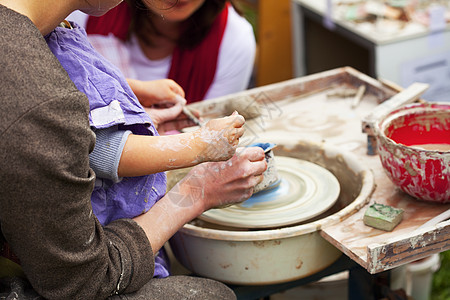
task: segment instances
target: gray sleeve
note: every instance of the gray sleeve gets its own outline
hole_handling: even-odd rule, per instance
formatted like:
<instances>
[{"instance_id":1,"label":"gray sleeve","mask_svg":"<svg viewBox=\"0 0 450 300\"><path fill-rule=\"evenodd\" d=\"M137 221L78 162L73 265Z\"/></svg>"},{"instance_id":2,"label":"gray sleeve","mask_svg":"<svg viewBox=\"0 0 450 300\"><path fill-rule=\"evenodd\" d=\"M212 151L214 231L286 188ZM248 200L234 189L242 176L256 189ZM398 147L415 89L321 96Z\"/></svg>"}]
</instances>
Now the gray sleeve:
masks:
<instances>
[{"instance_id":1,"label":"gray sleeve","mask_svg":"<svg viewBox=\"0 0 450 300\"><path fill-rule=\"evenodd\" d=\"M118 182L122 179L118 177L118 167L122 152L127 139L131 131L124 131L118 130L117 126L108 128L95 130L96 138L96 142L94 150L89 156L90 165L96 174L97 177L111 180L114 182Z\"/></svg>"},{"instance_id":2,"label":"gray sleeve","mask_svg":"<svg viewBox=\"0 0 450 300\"><path fill-rule=\"evenodd\" d=\"M139 224L129 219L119 219L103 227L92 212L91 195L95 181L95 177L89 165L88 153L94 148L94 135L89 126L89 103L87 97L77 89L48 47L41 33L29 19L0 5L0 77L0 96L2 107L0 111L1 124L0 129L0 208L1 232L15 254L33 288L45 299L105 299L114 292L125 293L137 291L152 279L154 267L153 253L148 239Z\"/></svg>"}]
</instances>

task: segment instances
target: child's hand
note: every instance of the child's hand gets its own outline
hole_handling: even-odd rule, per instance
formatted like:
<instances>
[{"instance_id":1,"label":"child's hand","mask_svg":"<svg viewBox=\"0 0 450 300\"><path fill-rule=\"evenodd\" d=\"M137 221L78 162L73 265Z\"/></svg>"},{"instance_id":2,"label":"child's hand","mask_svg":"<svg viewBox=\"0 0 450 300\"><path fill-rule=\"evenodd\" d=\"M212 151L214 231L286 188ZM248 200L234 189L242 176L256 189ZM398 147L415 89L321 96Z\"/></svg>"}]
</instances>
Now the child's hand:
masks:
<instances>
[{"instance_id":1,"label":"child's hand","mask_svg":"<svg viewBox=\"0 0 450 300\"><path fill-rule=\"evenodd\" d=\"M148 81L144 81L131 79L127 79L130 86L137 97L140 103L145 107L149 107L156 104L165 104L169 103L173 105L179 102L177 95L184 99L185 93L181 86L174 81L170 79L165 79Z\"/></svg>"},{"instance_id":2,"label":"child's hand","mask_svg":"<svg viewBox=\"0 0 450 300\"><path fill-rule=\"evenodd\" d=\"M156 128L161 124L175 119L182 113L182 106L186 104L184 97L185 94L183 89L174 81L170 79L166 79L149 81L144 81L132 79L126 79L135 94L147 113L149 114Z\"/></svg>"},{"instance_id":3,"label":"child's hand","mask_svg":"<svg viewBox=\"0 0 450 300\"><path fill-rule=\"evenodd\" d=\"M232 115L225 117L208 121L205 125L192 133L195 140L194 142L196 148L199 152L197 156L197 162L216 161L222 161L231 158L235 152L239 142L239 138L243 135L244 131L243 126L245 122L244 118L235 111Z\"/></svg>"},{"instance_id":4,"label":"child's hand","mask_svg":"<svg viewBox=\"0 0 450 300\"><path fill-rule=\"evenodd\" d=\"M181 115L182 111L182 104L178 103L170 107L164 108L152 108L144 107L144 109L150 117L151 118L154 125L158 130L159 132L160 128L159 125L160 125L166 122L174 120L179 116Z\"/></svg>"}]
</instances>

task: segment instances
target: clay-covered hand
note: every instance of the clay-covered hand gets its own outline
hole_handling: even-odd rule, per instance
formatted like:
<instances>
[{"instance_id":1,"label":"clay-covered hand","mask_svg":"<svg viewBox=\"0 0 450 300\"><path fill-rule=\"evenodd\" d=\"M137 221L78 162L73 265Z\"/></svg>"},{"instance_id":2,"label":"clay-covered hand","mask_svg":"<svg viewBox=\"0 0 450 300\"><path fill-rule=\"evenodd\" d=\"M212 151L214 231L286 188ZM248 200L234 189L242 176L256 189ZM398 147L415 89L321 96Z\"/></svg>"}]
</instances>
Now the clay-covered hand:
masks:
<instances>
[{"instance_id":1,"label":"clay-covered hand","mask_svg":"<svg viewBox=\"0 0 450 300\"><path fill-rule=\"evenodd\" d=\"M223 162L212 162L200 164L192 169L167 195L175 205L186 207L192 205L198 207L200 212L210 209L210 208L238 203L246 200L252 195L254 187L263 180L263 173L267 167L267 163L264 158L264 151L259 147L249 147L247 148L238 148L235 155L227 161Z\"/></svg>"},{"instance_id":2,"label":"clay-covered hand","mask_svg":"<svg viewBox=\"0 0 450 300\"><path fill-rule=\"evenodd\" d=\"M192 133L194 144L198 151L197 162L216 161L222 161L231 158L235 152L239 142L239 138L243 135L244 131L243 126L245 122L244 118L236 112L235 112L229 116L211 120Z\"/></svg>"},{"instance_id":3,"label":"clay-covered hand","mask_svg":"<svg viewBox=\"0 0 450 300\"><path fill-rule=\"evenodd\" d=\"M254 187L262 181L264 172L267 166L263 149L259 147L251 147L247 148L238 148L235 155L229 160L224 162L208 162L193 167L189 173L172 188L148 211L133 219L145 230L153 250L158 251L176 231L208 209L216 207L225 206L244 201L252 195Z\"/></svg>"}]
</instances>

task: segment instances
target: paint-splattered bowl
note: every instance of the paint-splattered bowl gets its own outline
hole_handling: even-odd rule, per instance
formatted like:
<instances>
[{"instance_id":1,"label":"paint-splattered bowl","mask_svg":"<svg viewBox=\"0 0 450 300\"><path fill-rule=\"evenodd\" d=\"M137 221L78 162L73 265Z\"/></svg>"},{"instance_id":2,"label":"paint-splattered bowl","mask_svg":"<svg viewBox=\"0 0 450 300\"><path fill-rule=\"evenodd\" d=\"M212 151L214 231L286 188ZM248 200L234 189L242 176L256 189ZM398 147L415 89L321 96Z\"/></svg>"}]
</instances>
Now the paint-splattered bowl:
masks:
<instances>
[{"instance_id":1,"label":"paint-splattered bowl","mask_svg":"<svg viewBox=\"0 0 450 300\"><path fill-rule=\"evenodd\" d=\"M450 203L450 103L422 103L408 105L394 110L377 122L375 127L377 131L378 151L382 165L392 182L402 190L417 199L441 203Z\"/></svg>"}]
</instances>

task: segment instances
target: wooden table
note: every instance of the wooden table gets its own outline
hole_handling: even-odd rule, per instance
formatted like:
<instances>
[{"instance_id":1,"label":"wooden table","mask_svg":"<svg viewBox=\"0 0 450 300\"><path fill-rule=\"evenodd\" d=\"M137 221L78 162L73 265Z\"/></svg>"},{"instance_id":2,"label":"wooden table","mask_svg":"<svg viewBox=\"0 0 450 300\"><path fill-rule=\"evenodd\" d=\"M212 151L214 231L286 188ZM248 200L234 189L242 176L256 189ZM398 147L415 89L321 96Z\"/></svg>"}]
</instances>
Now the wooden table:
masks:
<instances>
[{"instance_id":1,"label":"wooden table","mask_svg":"<svg viewBox=\"0 0 450 300\"><path fill-rule=\"evenodd\" d=\"M367 136L362 130L361 120L379 104L397 94L397 89L365 75L351 68L345 67L258 88L236 94L193 105L207 118L223 115L225 103L232 98L249 97L257 101L264 110L259 118L247 121L243 143L250 143L254 138L264 136L269 142L271 137L283 136L300 140L323 141L343 148L356 154L373 171L376 187L367 205L336 224L323 228L320 232L321 236L340 250L353 261L372 274L377 274L419 259L450 249L450 220L424 228L420 227L429 220L450 209L450 204L435 204L417 200L400 191L390 180L384 172L378 156L367 154ZM365 226L362 221L363 215L368 206L374 202L390 205L404 210L403 220L391 233ZM356 109L351 107L353 98L328 97L329 93L346 88L355 89L362 85L366 85L366 92Z\"/></svg>"}]
</instances>

